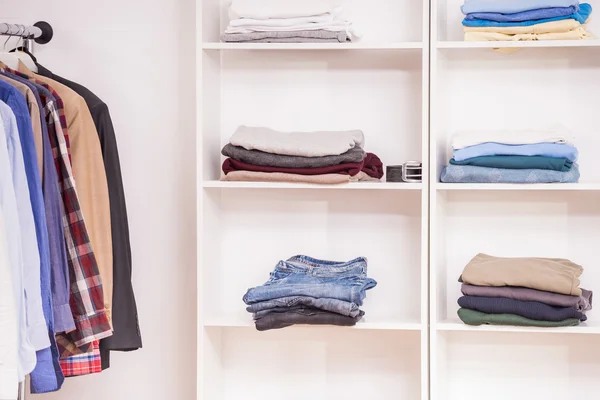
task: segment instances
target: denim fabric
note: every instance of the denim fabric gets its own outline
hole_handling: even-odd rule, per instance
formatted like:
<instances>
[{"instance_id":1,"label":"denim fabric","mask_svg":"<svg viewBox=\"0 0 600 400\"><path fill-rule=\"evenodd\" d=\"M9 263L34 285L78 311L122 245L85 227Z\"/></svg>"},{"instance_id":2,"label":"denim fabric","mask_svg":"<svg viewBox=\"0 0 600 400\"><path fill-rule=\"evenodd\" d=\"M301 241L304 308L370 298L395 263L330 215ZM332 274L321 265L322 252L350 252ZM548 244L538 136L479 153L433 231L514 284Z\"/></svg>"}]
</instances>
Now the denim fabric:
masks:
<instances>
[{"instance_id":1,"label":"denim fabric","mask_svg":"<svg viewBox=\"0 0 600 400\"><path fill-rule=\"evenodd\" d=\"M338 262L315 259L307 256L296 256L284 261L280 261L276 266L269 280L264 285L249 289L243 299L247 305L284 297L297 296L306 296L316 298L331 298L361 305L366 295L365 291L376 286L377 282L366 276L367 268L367 260L362 257L346 262Z\"/></svg>"},{"instance_id":2,"label":"denim fabric","mask_svg":"<svg viewBox=\"0 0 600 400\"><path fill-rule=\"evenodd\" d=\"M308 308L300 308L281 313L271 313L255 321L257 331L263 331L283 328L297 324L321 325L353 326L364 316L363 310L354 318L321 310Z\"/></svg>"},{"instance_id":3,"label":"denim fabric","mask_svg":"<svg viewBox=\"0 0 600 400\"><path fill-rule=\"evenodd\" d=\"M283 312L293 307L300 307L302 306L315 308L351 317L356 317L359 313L359 306L353 303L329 298L316 298L304 296L290 296L261 302L253 304L247 307L246 311L253 313L255 319L259 318L271 312Z\"/></svg>"},{"instance_id":4,"label":"denim fabric","mask_svg":"<svg viewBox=\"0 0 600 400\"><path fill-rule=\"evenodd\" d=\"M578 166L575 162L570 171L566 172L536 169L519 169L521 170L492 168L464 165L449 165L442 171L441 178L441 182L454 183L520 183L524 184L531 183L573 183L578 182L580 176Z\"/></svg>"},{"instance_id":5,"label":"denim fabric","mask_svg":"<svg viewBox=\"0 0 600 400\"><path fill-rule=\"evenodd\" d=\"M527 20L519 21L491 21L487 19L474 19L466 18L462 21L464 26L473 27L500 27L523 26L529 26L549 22L569 19L573 19L583 24L587 21L591 13L592 9L591 5L585 3L580 5L580 10L568 15L554 15L548 10L559 10L570 9L568 8L559 8L535 10L529 12L539 17Z\"/></svg>"},{"instance_id":6,"label":"denim fabric","mask_svg":"<svg viewBox=\"0 0 600 400\"><path fill-rule=\"evenodd\" d=\"M578 5L574 5L569 7L560 7L536 9L517 13L512 13L508 14L484 12L478 13L472 13L465 16L465 20L484 20L500 22L516 22L536 20L564 16L568 17L580 10Z\"/></svg>"}]
</instances>

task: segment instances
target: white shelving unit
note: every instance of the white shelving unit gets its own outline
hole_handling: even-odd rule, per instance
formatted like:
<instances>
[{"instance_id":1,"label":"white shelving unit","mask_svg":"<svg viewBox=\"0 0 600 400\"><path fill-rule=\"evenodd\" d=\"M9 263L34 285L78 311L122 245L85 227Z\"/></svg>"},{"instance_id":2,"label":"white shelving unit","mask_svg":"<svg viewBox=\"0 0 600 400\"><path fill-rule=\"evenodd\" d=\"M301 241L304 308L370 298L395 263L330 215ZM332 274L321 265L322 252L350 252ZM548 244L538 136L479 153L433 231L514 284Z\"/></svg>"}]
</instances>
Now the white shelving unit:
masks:
<instances>
[{"instance_id":1,"label":"white shelving unit","mask_svg":"<svg viewBox=\"0 0 600 400\"><path fill-rule=\"evenodd\" d=\"M478 253L506 256L566 257L584 266L582 286L593 290L600 286L600 277L595 250L600 230L600 173L596 151L600 146L600 137L595 130L600 124L600 115L593 99L600 88L600 41L512 42L462 42L460 0L432 0L431 41L430 179L432 183L430 197L430 344L431 400L563 399L581 396L600 389L597 377L600 370L600 328L592 311L587 322L575 327L549 329L501 326L466 326L459 320L457 299L461 296L458 278L467 262ZM581 184L512 185L508 184L439 184L439 176L451 156L450 137L461 129L480 129L533 127L562 122L574 131L580 155ZM589 30L600 34L599 26L593 20ZM592 0L593 8L600 5Z\"/></svg>"},{"instance_id":2,"label":"white shelving unit","mask_svg":"<svg viewBox=\"0 0 600 400\"><path fill-rule=\"evenodd\" d=\"M425 400L429 398L428 353L428 204L429 4L405 0L345 1L345 11L365 35L361 42L337 44L243 44L221 43L218 38L227 25L227 0L198 0L198 146L198 270L199 288L198 366L199 398L210 400L381 399ZM358 183L330 186L299 184L232 182L219 181L223 159L219 152L237 126L244 124L287 130L363 129L367 150L378 155L387 166L413 160L423 160L425 179L422 184L388 183ZM363 307L367 316L353 328L297 326L275 331L257 332L241 298L248 288L264 283L278 260L302 253L323 259L348 260L361 255L368 258L369 275L378 281L377 287L369 291Z\"/></svg>"},{"instance_id":3,"label":"white shelving unit","mask_svg":"<svg viewBox=\"0 0 600 400\"><path fill-rule=\"evenodd\" d=\"M199 319L198 368L199 398L207 400L269 399L418 399L449 400L562 399L599 392L600 326L589 312L589 321L576 327L549 329L464 325L456 315L460 286L457 280L465 264L478 252L508 256L552 256L569 258L585 267L581 285L593 290L600 287L600 269L595 268L597 239L600 233L600 171L595 150L600 148L598 94L600 90L600 41L512 42L462 42L460 0L431 0L431 5L407 0L346 1L347 12L365 34L361 42L345 44L221 44L219 36L227 24L227 0L198 0L198 200ZM424 161L423 184L363 183L330 186L220 181L221 148L240 124L269 126L280 130L363 129L367 150L378 154L386 166L417 158ZM367 294L365 319L352 328L300 326L257 333L241 299L247 288L262 284L277 261L295 254L306 254L321 258L347 260L362 254L369 259L369 274L380 283ZM450 136L460 129L513 128L560 122L574 130L580 154L581 183L555 185L443 184L438 179L451 154ZM600 23L593 19L589 29L600 35Z\"/></svg>"}]
</instances>

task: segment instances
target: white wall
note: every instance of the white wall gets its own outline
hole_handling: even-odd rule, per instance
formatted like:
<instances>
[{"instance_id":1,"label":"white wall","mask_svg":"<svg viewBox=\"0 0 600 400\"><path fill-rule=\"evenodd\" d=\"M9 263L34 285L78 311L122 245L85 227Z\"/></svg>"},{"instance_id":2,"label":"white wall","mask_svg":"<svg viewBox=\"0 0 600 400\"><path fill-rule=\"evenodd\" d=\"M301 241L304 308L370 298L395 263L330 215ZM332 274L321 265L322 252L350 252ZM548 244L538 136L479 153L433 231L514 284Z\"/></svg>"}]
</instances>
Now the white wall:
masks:
<instances>
[{"instance_id":1,"label":"white wall","mask_svg":"<svg viewBox=\"0 0 600 400\"><path fill-rule=\"evenodd\" d=\"M55 37L48 45L36 47L39 62L57 74L82 84L93 91L109 105L117 135L127 198L134 265L133 279L138 305L144 348L133 353L113 353L111 368L102 374L68 379L60 393L41 396L27 395L28 399L37 398L68 400L82 398L89 400L173 399L186 400L195 398L196 310L195 303L195 65L195 6L193 0L146 1L142 0L62 1L32 0L28 1L0 0L0 22L31 24L39 20L46 20L54 27Z\"/></svg>"}]
</instances>

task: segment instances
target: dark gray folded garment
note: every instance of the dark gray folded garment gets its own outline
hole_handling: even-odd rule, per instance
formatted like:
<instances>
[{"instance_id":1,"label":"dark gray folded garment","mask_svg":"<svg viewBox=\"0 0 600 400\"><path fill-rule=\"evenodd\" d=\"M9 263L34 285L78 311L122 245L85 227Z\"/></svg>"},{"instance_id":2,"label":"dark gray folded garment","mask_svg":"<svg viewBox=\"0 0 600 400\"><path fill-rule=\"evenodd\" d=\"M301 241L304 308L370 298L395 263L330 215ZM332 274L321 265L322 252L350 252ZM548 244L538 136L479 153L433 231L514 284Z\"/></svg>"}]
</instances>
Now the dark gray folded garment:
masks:
<instances>
[{"instance_id":1,"label":"dark gray folded garment","mask_svg":"<svg viewBox=\"0 0 600 400\"><path fill-rule=\"evenodd\" d=\"M255 321L255 326L258 331L264 331L274 329L279 329L298 324L319 325L354 326L364 315L363 310L355 317L349 317L317 309L309 308L300 308L281 313L270 313Z\"/></svg>"},{"instance_id":2,"label":"dark gray folded garment","mask_svg":"<svg viewBox=\"0 0 600 400\"><path fill-rule=\"evenodd\" d=\"M268 39L277 40L281 43L284 38L288 43L299 42L310 42L322 40L328 40L333 39L338 42L342 42L351 41L345 31L335 31L337 32L322 30L305 30L303 31L277 31L261 32L239 33L234 34L226 33L222 34L221 39L225 42L249 42ZM314 39L312 40L305 40L307 39Z\"/></svg>"},{"instance_id":3,"label":"dark gray folded garment","mask_svg":"<svg viewBox=\"0 0 600 400\"><path fill-rule=\"evenodd\" d=\"M347 163L357 163L361 161L365 158L366 154L362 148L358 147L353 148L339 155L335 155L318 157L312 157L294 156L274 154L256 150L248 150L242 147L226 144L222 150L222 154L227 157L253 165L286 168L318 168L332 166Z\"/></svg>"},{"instance_id":4,"label":"dark gray folded garment","mask_svg":"<svg viewBox=\"0 0 600 400\"><path fill-rule=\"evenodd\" d=\"M593 292L582 288L582 296L573 296L521 287L504 286L502 287L478 286L463 283L461 287L462 294L470 296L497 297L502 297L516 300L527 301L535 301L555 306L564 307L573 307L576 311L585 312L591 310L592 306Z\"/></svg>"},{"instance_id":5,"label":"dark gray folded garment","mask_svg":"<svg viewBox=\"0 0 600 400\"><path fill-rule=\"evenodd\" d=\"M561 321L574 318L584 321L588 318L584 314L571 307L557 307L534 301L522 301L505 298L495 297L463 296L458 299L458 304L463 308L477 311L489 314L512 314L521 316L532 320L553 321Z\"/></svg>"}]
</instances>

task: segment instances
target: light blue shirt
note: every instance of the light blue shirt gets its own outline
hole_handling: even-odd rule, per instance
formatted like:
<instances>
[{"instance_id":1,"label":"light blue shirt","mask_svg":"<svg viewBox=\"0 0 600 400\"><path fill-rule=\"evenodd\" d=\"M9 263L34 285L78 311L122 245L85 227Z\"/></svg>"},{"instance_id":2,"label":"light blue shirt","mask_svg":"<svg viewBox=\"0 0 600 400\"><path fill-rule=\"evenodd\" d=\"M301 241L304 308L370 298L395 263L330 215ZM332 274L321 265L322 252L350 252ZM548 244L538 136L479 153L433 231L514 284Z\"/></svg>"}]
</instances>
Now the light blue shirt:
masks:
<instances>
[{"instance_id":1,"label":"light blue shirt","mask_svg":"<svg viewBox=\"0 0 600 400\"><path fill-rule=\"evenodd\" d=\"M3 120L0 124L0 208L4 219L9 260L11 268L18 329L18 381L23 381L26 375L32 371L36 364L36 354L33 346L29 340L26 327L26 313L23 262L21 238L21 231L12 173L13 167L11 161L15 159L9 157L7 138L5 131L4 119L0 116Z\"/></svg>"}]
</instances>

